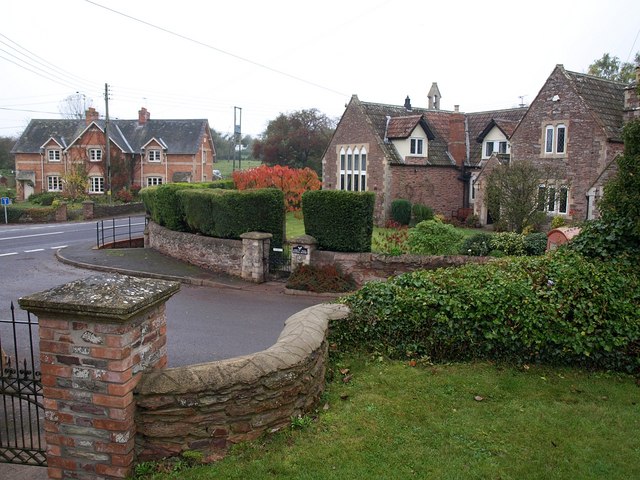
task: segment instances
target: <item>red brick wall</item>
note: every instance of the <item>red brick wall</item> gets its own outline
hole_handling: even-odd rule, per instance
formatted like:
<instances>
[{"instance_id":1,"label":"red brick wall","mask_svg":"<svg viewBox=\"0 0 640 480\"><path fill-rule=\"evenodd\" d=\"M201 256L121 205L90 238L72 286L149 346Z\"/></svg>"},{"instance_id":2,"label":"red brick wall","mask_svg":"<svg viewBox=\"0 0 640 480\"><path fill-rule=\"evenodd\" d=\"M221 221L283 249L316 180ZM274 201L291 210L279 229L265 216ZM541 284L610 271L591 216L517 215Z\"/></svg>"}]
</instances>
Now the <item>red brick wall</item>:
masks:
<instances>
[{"instance_id":1,"label":"red brick wall","mask_svg":"<svg viewBox=\"0 0 640 480\"><path fill-rule=\"evenodd\" d=\"M454 167L418 167L402 165L392 165L391 170L392 177L391 188L391 200L402 198L409 200L412 204L419 203L432 207L434 212L449 218L457 209L462 207L463 197L463 182L458 179L460 172Z\"/></svg>"},{"instance_id":2,"label":"red brick wall","mask_svg":"<svg viewBox=\"0 0 640 480\"><path fill-rule=\"evenodd\" d=\"M511 138L512 148L511 157L513 161L529 160L558 171L561 176L569 180L570 194L569 203L570 217L577 220L585 220L587 213L587 193L591 185L610 161L622 150L622 144L609 142L600 126L589 109L571 87L563 72L558 68L552 73ZM562 122L567 126L566 139L566 155L550 157L544 155L544 129L546 125L554 122ZM551 100L556 94L560 98L556 102Z\"/></svg>"}]
</instances>

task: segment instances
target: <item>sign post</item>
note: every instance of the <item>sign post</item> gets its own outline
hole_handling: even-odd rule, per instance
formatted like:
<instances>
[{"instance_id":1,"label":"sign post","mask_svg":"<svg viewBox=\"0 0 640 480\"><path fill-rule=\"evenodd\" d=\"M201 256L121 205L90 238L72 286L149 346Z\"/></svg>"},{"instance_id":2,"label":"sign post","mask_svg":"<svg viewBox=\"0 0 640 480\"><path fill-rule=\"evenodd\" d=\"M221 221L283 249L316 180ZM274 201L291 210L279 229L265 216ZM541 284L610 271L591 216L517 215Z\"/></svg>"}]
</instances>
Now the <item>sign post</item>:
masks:
<instances>
[{"instance_id":1,"label":"sign post","mask_svg":"<svg viewBox=\"0 0 640 480\"><path fill-rule=\"evenodd\" d=\"M7 205L10 205L11 203L11 199L8 197L1 197L0 199L0 203L4 208L4 212L5 224L9 223L8 222L7 209Z\"/></svg>"}]
</instances>

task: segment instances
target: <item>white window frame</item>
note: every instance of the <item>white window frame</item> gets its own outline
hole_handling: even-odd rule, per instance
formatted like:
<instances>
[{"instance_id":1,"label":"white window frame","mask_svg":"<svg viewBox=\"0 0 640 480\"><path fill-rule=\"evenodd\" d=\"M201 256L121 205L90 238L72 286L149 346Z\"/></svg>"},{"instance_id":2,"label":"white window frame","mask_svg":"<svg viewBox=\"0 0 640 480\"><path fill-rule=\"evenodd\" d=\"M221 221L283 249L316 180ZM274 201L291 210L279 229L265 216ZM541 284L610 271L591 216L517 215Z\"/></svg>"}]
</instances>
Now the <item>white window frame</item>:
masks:
<instances>
[{"instance_id":1,"label":"white window frame","mask_svg":"<svg viewBox=\"0 0 640 480\"><path fill-rule=\"evenodd\" d=\"M51 176L47 176L47 191L50 192L61 192L62 190L62 180L60 176L58 175L49 175Z\"/></svg>"},{"instance_id":2,"label":"white window frame","mask_svg":"<svg viewBox=\"0 0 640 480\"><path fill-rule=\"evenodd\" d=\"M472 174L470 178L469 185L470 186L469 191L469 200L471 203L475 202L476 196L476 183L478 178L478 174Z\"/></svg>"},{"instance_id":3,"label":"white window frame","mask_svg":"<svg viewBox=\"0 0 640 480\"><path fill-rule=\"evenodd\" d=\"M61 150L59 149L47 149L47 156L48 162L60 162L61 160Z\"/></svg>"},{"instance_id":4,"label":"white window frame","mask_svg":"<svg viewBox=\"0 0 640 480\"><path fill-rule=\"evenodd\" d=\"M566 155L567 147L567 135L568 129L565 123L561 123L554 124L546 124L544 130L544 154L547 156L562 156ZM562 142L558 141L562 138Z\"/></svg>"},{"instance_id":5,"label":"white window frame","mask_svg":"<svg viewBox=\"0 0 640 480\"><path fill-rule=\"evenodd\" d=\"M89 148L88 150L89 156L89 160L92 162L98 162L102 161L103 157L103 152L101 148Z\"/></svg>"},{"instance_id":6,"label":"white window frame","mask_svg":"<svg viewBox=\"0 0 640 480\"><path fill-rule=\"evenodd\" d=\"M550 214L567 215L569 212L569 189L567 185L550 185L540 184L538 191L542 191L545 198L544 204L540 210ZM547 188L551 190L553 194L547 194ZM561 204L564 196L564 209Z\"/></svg>"},{"instance_id":7,"label":"white window frame","mask_svg":"<svg viewBox=\"0 0 640 480\"><path fill-rule=\"evenodd\" d=\"M206 164L207 158L207 153L203 144L201 147L201 158L202 164Z\"/></svg>"},{"instance_id":8,"label":"white window frame","mask_svg":"<svg viewBox=\"0 0 640 480\"><path fill-rule=\"evenodd\" d=\"M151 163L160 163L162 160L161 149L149 149L147 153L147 161Z\"/></svg>"},{"instance_id":9,"label":"white window frame","mask_svg":"<svg viewBox=\"0 0 640 480\"><path fill-rule=\"evenodd\" d=\"M410 155L415 156L424 156L424 139L422 138L417 137L414 137L410 138Z\"/></svg>"},{"instance_id":10,"label":"white window frame","mask_svg":"<svg viewBox=\"0 0 640 480\"><path fill-rule=\"evenodd\" d=\"M346 146L348 147L341 147L338 157L339 175L339 190L354 191L367 191L367 151L365 146L357 147Z\"/></svg>"},{"instance_id":11,"label":"white window frame","mask_svg":"<svg viewBox=\"0 0 640 480\"><path fill-rule=\"evenodd\" d=\"M102 194L105 192L104 177L100 176L90 176L89 179L89 194Z\"/></svg>"},{"instance_id":12,"label":"white window frame","mask_svg":"<svg viewBox=\"0 0 640 480\"><path fill-rule=\"evenodd\" d=\"M162 176L150 176L146 178L146 185L147 187L152 186L156 186L161 185L164 183L163 178Z\"/></svg>"}]
</instances>

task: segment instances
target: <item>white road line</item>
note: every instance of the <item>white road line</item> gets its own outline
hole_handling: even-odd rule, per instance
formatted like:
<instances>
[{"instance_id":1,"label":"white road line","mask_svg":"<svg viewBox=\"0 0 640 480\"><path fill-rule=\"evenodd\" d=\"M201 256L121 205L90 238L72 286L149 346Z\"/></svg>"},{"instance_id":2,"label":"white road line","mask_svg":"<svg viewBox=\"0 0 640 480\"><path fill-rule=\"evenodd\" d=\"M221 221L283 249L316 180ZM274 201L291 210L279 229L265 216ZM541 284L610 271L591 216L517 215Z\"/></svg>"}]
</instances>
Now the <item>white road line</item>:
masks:
<instances>
[{"instance_id":1,"label":"white road line","mask_svg":"<svg viewBox=\"0 0 640 480\"><path fill-rule=\"evenodd\" d=\"M12 252L8 253L0 254L0 257L13 255L17 255L19 253L17 252Z\"/></svg>"},{"instance_id":2,"label":"white road line","mask_svg":"<svg viewBox=\"0 0 640 480\"><path fill-rule=\"evenodd\" d=\"M50 247L50 249L54 250L56 249L60 249L65 248L69 245L62 245L60 246L56 246Z\"/></svg>"},{"instance_id":3,"label":"white road line","mask_svg":"<svg viewBox=\"0 0 640 480\"><path fill-rule=\"evenodd\" d=\"M42 248L37 248L39 249L25 250L24 253L30 253L43 251L46 249Z\"/></svg>"},{"instance_id":4,"label":"white road line","mask_svg":"<svg viewBox=\"0 0 640 480\"><path fill-rule=\"evenodd\" d=\"M61 231L59 232L53 232L37 234L19 236L9 237L0 238L0 240L7 240L18 239L34 237L52 235L66 233Z\"/></svg>"}]
</instances>

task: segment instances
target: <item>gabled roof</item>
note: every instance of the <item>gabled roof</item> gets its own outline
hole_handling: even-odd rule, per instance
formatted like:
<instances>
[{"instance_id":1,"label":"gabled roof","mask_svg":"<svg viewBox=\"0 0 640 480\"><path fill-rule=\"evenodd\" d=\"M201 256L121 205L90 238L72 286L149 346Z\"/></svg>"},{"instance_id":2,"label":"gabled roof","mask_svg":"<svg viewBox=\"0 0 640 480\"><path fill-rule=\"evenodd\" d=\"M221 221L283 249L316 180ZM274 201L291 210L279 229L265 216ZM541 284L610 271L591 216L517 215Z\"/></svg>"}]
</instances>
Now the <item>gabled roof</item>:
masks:
<instances>
[{"instance_id":1,"label":"gabled roof","mask_svg":"<svg viewBox=\"0 0 640 480\"><path fill-rule=\"evenodd\" d=\"M621 142L622 136L624 101L624 94L625 88L629 86L625 83L613 81L590 75L568 71L566 71L562 65L558 65L556 68L562 69L561 70L569 81L576 92L582 99L590 109L605 131L608 139Z\"/></svg>"},{"instance_id":2,"label":"gabled roof","mask_svg":"<svg viewBox=\"0 0 640 480\"><path fill-rule=\"evenodd\" d=\"M432 165L451 166L456 164L448 152L447 144L449 129L449 116L453 112L448 112L416 108L412 109L410 113L402 106L397 106L375 103L359 102L363 111L381 142L382 147L391 163L403 164L404 162L391 142L383 143L387 126L387 117L391 117L389 124L393 123L399 127L405 123L410 124L416 118L415 126L419 121L424 123L423 128L429 137L429 146L427 164ZM446 120L441 123L441 119Z\"/></svg>"},{"instance_id":3,"label":"gabled roof","mask_svg":"<svg viewBox=\"0 0 640 480\"><path fill-rule=\"evenodd\" d=\"M471 113L466 114L469 139L469 154L468 165L475 166L479 165L482 155L482 142L484 138L494 126L497 126L509 140L519 122L524 116L528 109L527 107L520 107L509 109Z\"/></svg>"},{"instance_id":4,"label":"gabled roof","mask_svg":"<svg viewBox=\"0 0 640 480\"><path fill-rule=\"evenodd\" d=\"M389 139L405 139L410 136L418 125L420 125L427 135L430 141L434 136L429 126L422 115L410 115L412 116L398 117L391 118L386 129L386 137Z\"/></svg>"},{"instance_id":5,"label":"gabled roof","mask_svg":"<svg viewBox=\"0 0 640 480\"><path fill-rule=\"evenodd\" d=\"M175 120L149 119L142 126L135 120L112 120L109 131L110 139L126 153L139 153L142 146L153 138L160 139L167 148L167 154L195 154L199 152L201 139L208 128L208 121L204 119L197 119ZM29 124L13 148L11 153L39 153L41 145L52 139L65 148L76 139L88 128L84 119L33 119ZM104 121L100 120L93 123L104 132Z\"/></svg>"}]
</instances>

